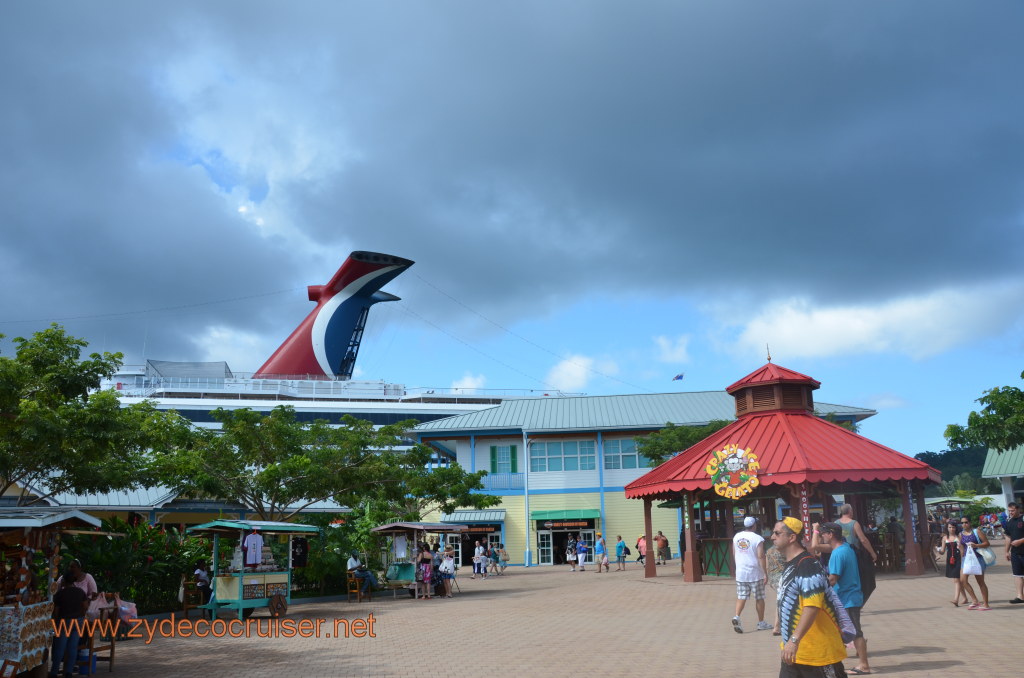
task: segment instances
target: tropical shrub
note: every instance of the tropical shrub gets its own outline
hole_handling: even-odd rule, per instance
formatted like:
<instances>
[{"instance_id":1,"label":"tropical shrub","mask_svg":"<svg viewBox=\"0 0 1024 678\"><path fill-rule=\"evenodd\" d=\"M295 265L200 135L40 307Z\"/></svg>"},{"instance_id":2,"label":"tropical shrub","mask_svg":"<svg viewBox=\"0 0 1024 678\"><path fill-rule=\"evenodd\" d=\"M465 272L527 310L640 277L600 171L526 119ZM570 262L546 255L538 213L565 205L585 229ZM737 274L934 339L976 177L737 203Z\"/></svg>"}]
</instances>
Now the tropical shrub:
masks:
<instances>
[{"instance_id":1,"label":"tropical shrub","mask_svg":"<svg viewBox=\"0 0 1024 678\"><path fill-rule=\"evenodd\" d=\"M211 540L185 535L178 527L141 523L134 526L117 518L104 520L100 531L121 534L125 536L79 534L65 536L62 545L62 572L73 557L80 560L85 571L94 577L100 590L104 592L119 592L123 599L135 602L141 615L179 609L178 593L182 574L191 577L196 560L203 559L209 561L212 553Z\"/></svg>"}]
</instances>

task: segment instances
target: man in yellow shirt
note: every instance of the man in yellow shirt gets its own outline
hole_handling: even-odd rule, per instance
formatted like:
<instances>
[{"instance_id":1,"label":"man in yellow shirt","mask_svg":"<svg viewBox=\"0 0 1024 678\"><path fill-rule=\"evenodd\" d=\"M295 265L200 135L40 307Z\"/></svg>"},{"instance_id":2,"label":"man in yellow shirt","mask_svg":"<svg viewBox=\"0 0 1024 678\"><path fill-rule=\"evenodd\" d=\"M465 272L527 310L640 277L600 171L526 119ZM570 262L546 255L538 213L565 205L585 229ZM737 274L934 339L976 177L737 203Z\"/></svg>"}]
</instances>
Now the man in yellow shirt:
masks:
<instances>
[{"instance_id":1,"label":"man in yellow shirt","mask_svg":"<svg viewBox=\"0 0 1024 678\"><path fill-rule=\"evenodd\" d=\"M805 550L801 540L804 527L801 521L792 517L787 517L775 524L772 536L773 543L786 561L778 586L778 608L782 640L780 678L845 678L846 674L842 661L846 658L846 650L841 638L834 610L826 599L827 578L816 558Z\"/></svg>"}]
</instances>

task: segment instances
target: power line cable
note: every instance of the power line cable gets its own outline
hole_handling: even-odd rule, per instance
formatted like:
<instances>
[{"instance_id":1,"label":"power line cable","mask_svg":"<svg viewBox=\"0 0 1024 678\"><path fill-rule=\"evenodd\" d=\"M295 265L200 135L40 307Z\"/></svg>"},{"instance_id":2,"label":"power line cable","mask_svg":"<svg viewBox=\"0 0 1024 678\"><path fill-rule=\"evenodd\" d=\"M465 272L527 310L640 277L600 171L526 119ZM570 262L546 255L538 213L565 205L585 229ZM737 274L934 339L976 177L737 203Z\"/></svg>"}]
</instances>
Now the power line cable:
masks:
<instances>
[{"instance_id":1,"label":"power line cable","mask_svg":"<svg viewBox=\"0 0 1024 678\"><path fill-rule=\"evenodd\" d=\"M483 351L446 330L442 327L409 308L404 302L398 302L398 307L425 323L436 329L450 338L498 364L510 370L542 385L547 389L554 391L561 390L548 384L542 380L528 374Z\"/></svg>"}]
</instances>

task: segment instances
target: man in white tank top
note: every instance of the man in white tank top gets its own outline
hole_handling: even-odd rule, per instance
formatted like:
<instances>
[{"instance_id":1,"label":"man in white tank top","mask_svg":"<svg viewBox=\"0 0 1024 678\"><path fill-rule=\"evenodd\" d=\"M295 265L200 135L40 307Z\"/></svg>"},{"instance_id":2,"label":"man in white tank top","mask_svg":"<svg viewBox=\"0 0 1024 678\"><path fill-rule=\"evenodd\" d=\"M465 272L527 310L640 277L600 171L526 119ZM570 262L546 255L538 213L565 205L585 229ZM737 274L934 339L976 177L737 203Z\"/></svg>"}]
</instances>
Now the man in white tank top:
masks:
<instances>
[{"instance_id":1,"label":"man in white tank top","mask_svg":"<svg viewBox=\"0 0 1024 678\"><path fill-rule=\"evenodd\" d=\"M747 600L753 593L758 619L757 630L771 629L772 625L764 621L766 569L764 543L764 539L752 529L756 527L756 519L749 515L744 520L744 530L737 533L733 539L734 557L736 569L737 599L732 625L736 633L744 633L740 616Z\"/></svg>"}]
</instances>

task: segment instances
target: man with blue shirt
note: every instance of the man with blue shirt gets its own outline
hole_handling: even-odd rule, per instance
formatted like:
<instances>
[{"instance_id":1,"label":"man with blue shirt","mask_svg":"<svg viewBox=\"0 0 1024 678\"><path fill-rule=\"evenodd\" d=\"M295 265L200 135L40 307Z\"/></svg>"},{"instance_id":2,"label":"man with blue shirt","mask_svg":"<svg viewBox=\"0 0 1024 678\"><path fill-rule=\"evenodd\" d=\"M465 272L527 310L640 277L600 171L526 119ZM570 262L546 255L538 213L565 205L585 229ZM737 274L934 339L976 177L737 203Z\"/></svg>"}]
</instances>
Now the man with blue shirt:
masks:
<instances>
[{"instance_id":1,"label":"man with blue shirt","mask_svg":"<svg viewBox=\"0 0 1024 678\"><path fill-rule=\"evenodd\" d=\"M829 560L829 581L849 615L856 629L856 636L854 643L859 660L858 665L847 672L853 675L864 675L872 673L867 658L866 640L863 635L861 624L861 612L864 602L856 554L845 540L841 523L830 522L821 525L819 535L823 543L832 548Z\"/></svg>"}]
</instances>

